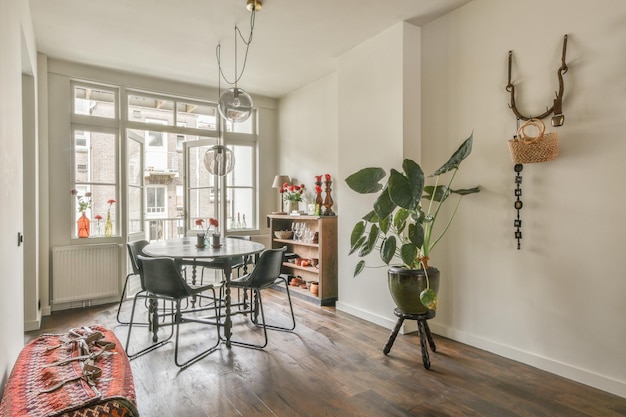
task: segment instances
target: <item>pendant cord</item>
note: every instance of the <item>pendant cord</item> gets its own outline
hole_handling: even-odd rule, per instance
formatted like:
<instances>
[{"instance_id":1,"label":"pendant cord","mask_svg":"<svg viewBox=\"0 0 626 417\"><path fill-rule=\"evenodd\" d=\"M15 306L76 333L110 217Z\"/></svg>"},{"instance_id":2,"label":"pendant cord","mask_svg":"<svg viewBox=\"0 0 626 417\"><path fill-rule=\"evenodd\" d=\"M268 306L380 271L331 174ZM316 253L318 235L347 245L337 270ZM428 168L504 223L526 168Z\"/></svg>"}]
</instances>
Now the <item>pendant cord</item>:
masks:
<instances>
[{"instance_id":1,"label":"pendant cord","mask_svg":"<svg viewBox=\"0 0 626 417\"><path fill-rule=\"evenodd\" d=\"M228 84L237 86L236 85L241 78L244 72L246 67L249 48L253 38L253 34L255 21L255 16L256 12L254 9L251 11L250 26L250 33L247 40L244 37L239 28L235 25L235 72L235 76L234 81L230 82L225 75L222 69L221 62L221 43L217 45L216 50L216 54L220 76L223 77L224 81ZM238 39L240 37L246 47L246 52L245 50L244 60L241 72L242 73L238 73L237 68L237 45Z\"/></svg>"}]
</instances>

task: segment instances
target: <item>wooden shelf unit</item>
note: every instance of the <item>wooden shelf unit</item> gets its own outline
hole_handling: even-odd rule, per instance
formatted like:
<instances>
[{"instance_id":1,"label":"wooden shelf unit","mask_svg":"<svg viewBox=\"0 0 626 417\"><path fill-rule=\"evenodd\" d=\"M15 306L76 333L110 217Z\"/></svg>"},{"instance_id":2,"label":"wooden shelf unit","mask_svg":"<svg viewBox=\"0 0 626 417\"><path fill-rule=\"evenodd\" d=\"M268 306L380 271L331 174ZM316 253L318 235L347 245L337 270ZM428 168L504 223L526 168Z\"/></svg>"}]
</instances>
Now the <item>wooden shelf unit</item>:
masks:
<instances>
[{"instance_id":1,"label":"wooden shelf unit","mask_svg":"<svg viewBox=\"0 0 626 417\"><path fill-rule=\"evenodd\" d=\"M294 295L324 305L334 305L338 297L337 266L337 216L316 216L302 215L298 216L286 215L268 215L269 226L272 239L272 248L287 246L287 251L297 254L301 258L308 259L315 258L319 260L318 268L310 266L299 266L287 261L283 263L283 273L295 276L300 276L306 281L317 281L319 285L319 291L317 297L309 291L294 287L290 287ZM313 231L318 232L318 243L309 243L296 241L292 239L279 239L275 237L274 231L291 230L293 222L304 222Z\"/></svg>"}]
</instances>

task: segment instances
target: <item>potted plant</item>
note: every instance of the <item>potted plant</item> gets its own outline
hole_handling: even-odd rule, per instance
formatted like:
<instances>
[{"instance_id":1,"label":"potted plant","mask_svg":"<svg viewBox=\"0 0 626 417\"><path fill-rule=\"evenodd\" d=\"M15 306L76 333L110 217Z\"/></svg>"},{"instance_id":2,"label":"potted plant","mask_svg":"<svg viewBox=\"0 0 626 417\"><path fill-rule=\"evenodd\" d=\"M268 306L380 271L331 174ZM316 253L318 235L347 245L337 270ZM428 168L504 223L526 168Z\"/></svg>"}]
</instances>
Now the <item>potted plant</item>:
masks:
<instances>
[{"instance_id":1,"label":"potted plant","mask_svg":"<svg viewBox=\"0 0 626 417\"><path fill-rule=\"evenodd\" d=\"M408 159L403 160L403 173L391 168L386 181L381 182L387 175L383 168L375 167L364 168L346 178L346 182L351 189L361 194L379 193L372 210L363 217L354 227L351 234L351 247L350 254L355 253L364 258L375 250L379 251L381 260L389 266L393 260L401 261L403 265L392 265L388 270L388 284L393 299L399 309L406 313L419 314L436 309L439 280L439 270L428 265L431 252L448 230L464 195L480 192L480 187L465 189L452 189L452 183L462 161L470 155L472 147L473 133L461 145L444 164L431 175L434 179L434 185L425 185L425 176L423 170L415 161ZM449 200L454 193L458 197L453 212L435 236L434 228L444 203ZM365 268L365 259L360 259L354 271L355 277ZM441 184L443 175L449 173L446 186Z\"/></svg>"}]
</instances>

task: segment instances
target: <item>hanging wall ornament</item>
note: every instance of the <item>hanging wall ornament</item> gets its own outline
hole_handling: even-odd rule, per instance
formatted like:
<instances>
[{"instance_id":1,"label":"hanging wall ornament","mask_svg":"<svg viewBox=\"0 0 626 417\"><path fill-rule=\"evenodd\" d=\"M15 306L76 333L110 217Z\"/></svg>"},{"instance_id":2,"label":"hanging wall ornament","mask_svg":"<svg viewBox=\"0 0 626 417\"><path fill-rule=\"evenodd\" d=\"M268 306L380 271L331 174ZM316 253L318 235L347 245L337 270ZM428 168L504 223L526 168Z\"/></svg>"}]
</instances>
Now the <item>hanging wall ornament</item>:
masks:
<instances>
[{"instance_id":1,"label":"hanging wall ornament","mask_svg":"<svg viewBox=\"0 0 626 417\"><path fill-rule=\"evenodd\" d=\"M520 211L523 207L523 202L521 201L522 191L521 187L522 181L522 177L521 172L523 169L523 164L515 164L514 169L516 174L515 179L515 183L516 187L514 192L516 199L514 206L517 212L516 220L515 218L514 223L515 232L514 236L517 241L517 250L521 249L521 244L522 234L521 230L522 222L520 215Z\"/></svg>"},{"instance_id":2,"label":"hanging wall ornament","mask_svg":"<svg viewBox=\"0 0 626 417\"><path fill-rule=\"evenodd\" d=\"M515 188L514 192L515 198L514 207L516 211L516 217L514 221L514 236L517 241L517 250L521 249L522 230L521 232L522 223L520 212L523 207L522 196L522 173L524 163L534 163L551 161L558 157L558 135L554 133L545 133L545 124L541 120L553 114L551 123L553 127L563 126L564 116L562 112L562 103L564 91L563 75L569 70L565 61L566 57L568 35L565 34L563 41L561 65L557 71L559 87L551 108L546 108L545 112L536 116L522 114L518 109L515 99L515 87L512 81L512 49L508 54L508 83L505 90L510 93L510 102L509 106L515 115L517 123L517 132L513 139L508 141L509 149L514 166L515 176ZM536 135L529 134L526 129L533 126L537 131ZM520 120L526 121L520 127Z\"/></svg>"},{"instance_id":3,"label":"hanging wall ornament","mask_svg":"<svg viewBox=\"0 0 626 417\"><path fill-rule=\"evenodd\" d=\"M559 85L559 89L553 102L553 106L540 115L534 116L526 116L518 110L515 100L515 87L511 81L512 65L512 50L509 51L508 58L508 83L506 87L506 91L510 92L510 104L509 106L517 117L519 119L526 121L532 119L543 119L551 114L555 113L551 120L552 126L557 127L563 125L564 121L564 116L562 112L562 100L564 92L564 87L563 74L567 73L568 67L565 61L566 55L568 34L565 34L563 42L561 66L558 70L557 74Z\"/></svg>"}]
</instances>

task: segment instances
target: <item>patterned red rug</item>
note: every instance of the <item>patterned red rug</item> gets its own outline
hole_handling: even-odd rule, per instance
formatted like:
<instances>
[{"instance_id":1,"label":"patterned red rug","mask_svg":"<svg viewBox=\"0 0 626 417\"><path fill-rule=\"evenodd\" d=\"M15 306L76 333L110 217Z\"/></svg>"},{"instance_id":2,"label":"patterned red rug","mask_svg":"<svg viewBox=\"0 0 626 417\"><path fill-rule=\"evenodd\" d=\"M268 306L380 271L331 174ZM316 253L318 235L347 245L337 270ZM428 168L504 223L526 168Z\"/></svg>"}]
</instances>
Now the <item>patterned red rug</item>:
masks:
<instances>
[{"instance_id":1,"label":"patterned red rug","mask_svg":"<svg viewBox=\"0 0 626 417\"><path fill-rule=\"evenodd\" d=\"M95 325L71 330L68 334L54 335L42 335L25 346L21 352L11 372L0 406L0 417L80 417L84 416L99 417L134 417L138 416L133 378L130 363L121 344L113 332L101 326Z\"/></svg>"}]
</instances>

